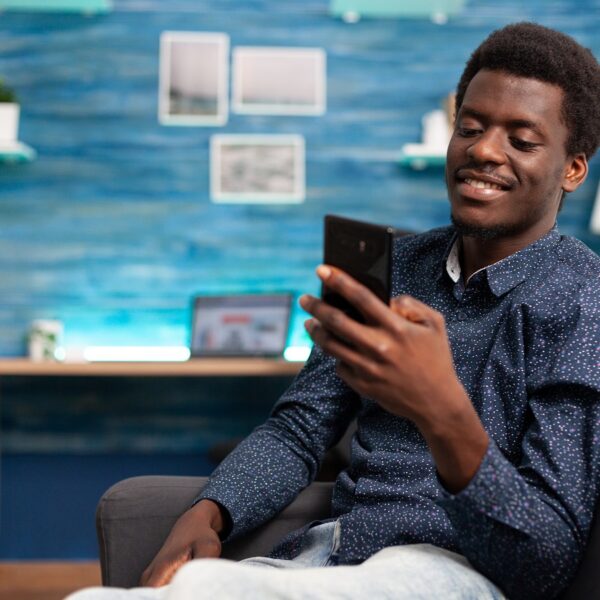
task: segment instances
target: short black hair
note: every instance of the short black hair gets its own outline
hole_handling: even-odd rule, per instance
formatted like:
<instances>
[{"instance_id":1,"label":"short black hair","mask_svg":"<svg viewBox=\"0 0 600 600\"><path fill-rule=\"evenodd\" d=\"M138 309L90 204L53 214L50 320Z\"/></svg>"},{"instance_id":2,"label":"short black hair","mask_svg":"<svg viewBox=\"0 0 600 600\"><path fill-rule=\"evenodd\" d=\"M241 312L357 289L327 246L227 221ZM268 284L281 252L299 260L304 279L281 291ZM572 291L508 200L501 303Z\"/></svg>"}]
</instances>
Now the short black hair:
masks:
<instances>
[{"instance_id":1,"label":"short black hair","mask_svg":"<svg viewBox=\"0 0 600 600\"><path fill-rule=\"evenodd\" d=\"M581 45L572 38L558 31L530 22L519 22L495 31L474 51L467 63L457 86L456 101L456 111L460 108L467 88L474 76L482 69L501 71L518 76L535 79L559 86L564 92L562 115L569 132L566 149L568 155L585 154L588 159L594 154L600 144L600 66L591 51Z\"/></svg>"}]
</instances>

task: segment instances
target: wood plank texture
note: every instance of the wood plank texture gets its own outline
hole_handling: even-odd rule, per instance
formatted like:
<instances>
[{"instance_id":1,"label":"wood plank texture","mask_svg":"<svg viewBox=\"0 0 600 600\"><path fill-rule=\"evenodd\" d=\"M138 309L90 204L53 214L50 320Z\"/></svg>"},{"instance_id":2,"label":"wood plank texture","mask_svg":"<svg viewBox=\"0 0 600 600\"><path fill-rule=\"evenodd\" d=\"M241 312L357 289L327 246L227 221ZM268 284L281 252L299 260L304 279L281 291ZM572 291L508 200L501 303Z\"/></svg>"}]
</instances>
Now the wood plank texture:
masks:
<instances>
[{"instance_id":1,"label":"wood plank texture","mask_svg":"<svg viewBox=\"0 0 600 600\"><path fill-rule=\"evenodd\" d=\"M100 565L98 561L72 562L40 562L36 561L18 562L10 562L0 562L0 600L61 600L68 594L81 588L101 585Z\"/></svg>"},{"instance_id":2,"label":"wood plank texture","mask_svg":"<svg viewBox=\"0 0 600 600\"><path fill-rule=\"evenodd\" d=\"M0 168L0 296L0 356L22 355L26 352L25 337L33 318L56 318L64 321L66 342L71 348L93 345L185 345L188 336L190 300L194 294L278 290L318 293L319 284L313 270L321 259L322 216L329 211L418 231L449 223L449 211L442 169L436 168L417 173L397 165L402 145L420 140L422 114L436 108L456 84L466 58L489 31L510 21L531 20L571 33L598 55L600 51L598 0L482 0L466 3L460 14L442 27L425 19L366 19L352 26L329 15L329 0L285 2L278 0L176 0L115 0L113 12L100 16L15 12L3 14L0 41L0 73L21 100L20 136L39 152L35 162ZM157 122L157 102L159 35L165 30L223 32L230 36L232 45L322 47L327 54L327 113L321 117L232 114L224 127L166 127ZM298 205L229 205L210 202L210 137L215 133L303 134L306 142L307 201ZM574 234L599 251L600 237L587 231L599 167L596 158L587 182L565 202L559 219L563 233ZM290 345L306 344L301 310L294 313Z\"/></svg>"},{"instance_id":3,"label":"wood plank texture","mask_svg":"<svg viewBox=\"0 0 600 600\"><path fill-rule=\"evenodd\" d=\"M234 376L279 376L294 375L300 371L304 363L252 358L250 359L195 359L183 362L107 362L85 363L36 362L25 359L8 359L0 360L0 376L98 376L199 377Z\"/></svg>"}]
</instances>

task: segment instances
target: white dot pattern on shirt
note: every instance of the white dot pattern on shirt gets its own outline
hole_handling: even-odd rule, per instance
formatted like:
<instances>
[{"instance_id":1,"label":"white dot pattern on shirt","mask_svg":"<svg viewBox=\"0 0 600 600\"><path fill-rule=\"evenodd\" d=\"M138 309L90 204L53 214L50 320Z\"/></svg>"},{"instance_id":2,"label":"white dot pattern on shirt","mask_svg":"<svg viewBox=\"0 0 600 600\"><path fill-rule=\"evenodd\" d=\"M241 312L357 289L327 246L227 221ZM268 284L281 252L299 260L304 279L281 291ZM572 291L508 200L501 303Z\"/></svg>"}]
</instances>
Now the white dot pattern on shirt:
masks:
<instances>
[{"instance_id":1,"label":"white dot pattern on shirt","mask_svg":"<svg viewBox=\"0 0 600 600\"><path fill-rule=\"evenodd\" d=\"M492 440L481 467L469 486L455 497L446 493L438 482L432 460L421 435L409 421L388 414L371 401L360 398L335 376L333 361L316 348L305 369L275 407L271 418L217 469L202 497L211 497L225 506L232 516L234 536L267 520L290 501L315 476L322 453L342 434L348 422L358 413L358 431L353 441L352 465L337 480L333 503L334 514L341 522L340 564L358 563L385 546L422 542L465 553L476 568L502 587L512 599L546 597L563 587L573 573L588 532L597 496L600 437L600 259L574 239L560 236L556 230L520 252L474 275L466 287L450 279L444 268L453 238L452 229L446 228L397 242L394 267L394 293L409 293L441 312L445 317L456 370ZM301 532L286 538L274 555L292 557L301 544Z\"/></svg>"}]
</instances>

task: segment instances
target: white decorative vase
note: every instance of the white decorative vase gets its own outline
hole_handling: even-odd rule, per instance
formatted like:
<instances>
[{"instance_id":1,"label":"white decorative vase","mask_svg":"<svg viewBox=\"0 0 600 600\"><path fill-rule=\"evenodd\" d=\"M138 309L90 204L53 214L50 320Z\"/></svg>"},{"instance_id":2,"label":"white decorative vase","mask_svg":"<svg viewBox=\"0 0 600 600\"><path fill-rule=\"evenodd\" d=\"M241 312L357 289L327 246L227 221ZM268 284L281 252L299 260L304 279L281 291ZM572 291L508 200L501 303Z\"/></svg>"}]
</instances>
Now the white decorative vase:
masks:
<instances>
[{"instance_id":1,"label":"white decorative vase","mask_svg":"<svg viewBox=\"0 0 600 600\"><path fill-rule=\"evenodd\" d=\"M445 150L449 142L449 132L447 116L445 111L441 110L434 110L425 114L422 119L423 129L423 133L422 140L424 145L438 148L441 150Z\"/></svg>"},{"instance_id":2,"label":"white decorative vase","mask_svg":"<svg viewBox=\"0 0 600 600\"><path fill-rule=\"evenodd\" d=\"M18 138L18 132L20 108L19 104L15 103L4 103L0 102L0 145L8 144L16 142Z\"/></svg>"},{"instance_id":3,"label":"white decorative vase","mask_svg":"<svg viewBox=\"0 0 600 600\"><path fill-rule=\"evenodd\" d=\"M57 360L57 350L62 349L64 328L62 322L57 320L40 319L32 321L29 335L28 346L30 359L36 362Z\"/></svg>"}]
</instances>

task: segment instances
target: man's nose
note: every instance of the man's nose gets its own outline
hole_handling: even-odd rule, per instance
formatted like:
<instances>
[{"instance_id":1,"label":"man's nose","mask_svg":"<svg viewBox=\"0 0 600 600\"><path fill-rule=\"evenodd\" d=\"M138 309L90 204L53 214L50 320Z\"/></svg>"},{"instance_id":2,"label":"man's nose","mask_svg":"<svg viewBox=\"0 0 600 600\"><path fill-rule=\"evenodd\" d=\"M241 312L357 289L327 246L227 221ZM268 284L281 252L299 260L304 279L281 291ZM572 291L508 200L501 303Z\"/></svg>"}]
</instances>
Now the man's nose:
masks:
<instances>
[{"instance_id":1,"label":"man's nose","mask_svg":"<svg viewBox=\"0 0 600 600\"><path fill-rule=\"evenodd\" d=\"M481 164L488 163L503 164L506 160L506 154L504 145L506 142L500 132L494 129L488 129L475 139L473 139L472 144L468 147L467 152L470 158L476 162Z\"/></svg>"}]
</instances>

